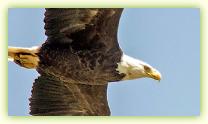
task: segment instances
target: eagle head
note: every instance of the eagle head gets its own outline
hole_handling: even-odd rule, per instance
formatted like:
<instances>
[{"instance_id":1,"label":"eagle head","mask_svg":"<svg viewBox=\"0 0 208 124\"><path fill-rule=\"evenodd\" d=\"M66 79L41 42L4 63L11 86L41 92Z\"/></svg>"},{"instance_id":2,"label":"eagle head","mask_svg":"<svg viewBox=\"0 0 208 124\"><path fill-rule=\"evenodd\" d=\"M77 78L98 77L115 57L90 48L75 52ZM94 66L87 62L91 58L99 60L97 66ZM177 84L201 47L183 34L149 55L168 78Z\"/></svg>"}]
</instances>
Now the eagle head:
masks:
<instances>
[{"instance_id":1,"label":"eagle head","mask_svg":"<svg viewBox=\"0 0 208 124\"><path fill-rule=\"evenodd\" d=\"M124 75L126 76L122 79L125 80L130 80L134 79L148 77L146 78L151 78L157 80L159 80L160 81L162 77L159 71L158 71L154 68L148 64L142 61L131 57L124 54L123 55L120 62L119 61L118 66L116 70L121 74L122 73L126 74Z\"/></svg>"}]
</instances>

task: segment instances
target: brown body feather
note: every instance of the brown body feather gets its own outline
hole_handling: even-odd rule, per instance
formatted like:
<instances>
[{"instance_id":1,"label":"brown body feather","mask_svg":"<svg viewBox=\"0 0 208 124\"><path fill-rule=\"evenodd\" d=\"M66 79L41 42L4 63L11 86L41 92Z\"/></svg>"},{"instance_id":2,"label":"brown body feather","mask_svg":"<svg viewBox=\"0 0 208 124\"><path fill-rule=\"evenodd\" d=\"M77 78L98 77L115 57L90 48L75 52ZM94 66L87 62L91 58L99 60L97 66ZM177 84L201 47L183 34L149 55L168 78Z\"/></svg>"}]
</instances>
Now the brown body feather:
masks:
<instances>
[{"instance_id":1,"label":"brown body feather","mask_svg":"<svg viewBox=\"0 0 208 124\"><path fill-rule=\"evenodd\" d=\"M107 94L107 83L111 81L116 81L120 80L126 75L120 74L116 71L117 65L121 60L122 53L117 40L117 33L119 21L121 15L122 9L46 9L45 18L45 24L46 34L48 37L46 42L42 45L38 54L40 60L37 71L42 75L35 81L32 92L32 96L30 100L31 112L32 115L109 115L109 110L106 96Z\"/></svg>"},{"instance_id":2,"label":"brown body feather","mask_svg":"<svg viewBox=\"0 0 208 124\"><path fill-rule=\"evenodd\" d=\"M45 73L49 73L59 78L63 81L75 82L92 85L100 85L105 84L110 81L114 81L121 80L124 75L120 75L116 70L117 64L121 60L122 52L118 45L117 36L117 30L120 16L122 9L47 9L46 13L45 22L46 35L49 36L47 40L42 46L39 53L40 59L40 63L38 69L45 72ZM79 25L78 27L75 25Z\"/></svg>"}]
</instances>

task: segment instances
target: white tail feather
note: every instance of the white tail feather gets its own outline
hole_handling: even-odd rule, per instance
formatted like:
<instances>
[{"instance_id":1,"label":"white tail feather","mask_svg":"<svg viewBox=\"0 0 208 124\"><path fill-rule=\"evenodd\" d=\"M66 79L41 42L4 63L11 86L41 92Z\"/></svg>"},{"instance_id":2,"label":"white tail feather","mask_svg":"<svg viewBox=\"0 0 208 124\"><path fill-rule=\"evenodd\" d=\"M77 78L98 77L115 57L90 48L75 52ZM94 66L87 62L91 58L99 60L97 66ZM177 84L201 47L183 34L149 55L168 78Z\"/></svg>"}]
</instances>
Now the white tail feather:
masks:
<instances>
[{"instance_id":1,"label":"white tail feather","mask_svg":"<svg viewBox=\"0 0 208 124\"><path fill-rule=\"evenodd\" d=\"M14 58L8 57L8 61L14 61Z\"/></svg>"},{"instance_id":2,"label":"white tail feather","mask_svg":"<svg viewBox=\"0 0 208 124\"><path fill-rule=\"evenodd\" d=\"M23 67L28 68L36 68L38 66L39 58L37 54L39 51L39 47L24 48L20 47L8 47L8 61L13 61L18 60L18 63L15 63Z\"/></svg>"}]
</instances>

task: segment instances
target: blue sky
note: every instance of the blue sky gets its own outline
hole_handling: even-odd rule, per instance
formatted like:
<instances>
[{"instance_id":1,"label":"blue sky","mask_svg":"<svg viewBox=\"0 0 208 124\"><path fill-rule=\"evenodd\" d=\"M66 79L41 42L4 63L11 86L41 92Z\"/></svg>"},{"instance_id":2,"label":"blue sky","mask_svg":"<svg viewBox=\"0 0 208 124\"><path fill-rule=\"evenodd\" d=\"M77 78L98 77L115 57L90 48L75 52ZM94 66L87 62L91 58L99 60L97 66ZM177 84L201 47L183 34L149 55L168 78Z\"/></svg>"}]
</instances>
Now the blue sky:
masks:
<instances>
[{"instance_id":1,"label":"blue sky","mask_svg":"<svg viewBox=\"0 0 208 124\"><path fill-rule=\"evenodd\" d=\"M125 53L138 59L140 59L148 63L159 70L162 73L163 77L159 84L157 81L151 79L145 78L134 80L110 83L108 89L108 100L112 115L118 116L122 115L129 116L188 116L199 115L200 111L200 10L195 8L184 8L171 9L165 8L167 9L125 9L122 15L120 22L118 38L121 47ZM46 37L44 34L44 25L43 21L45 9L9 9L8 24L8 45L11 46L28 47L40 45L45 41ZM30 70L22 68L13 63L9 62L8 69L8 104L8 114L20 116L23 115L29 115L29 102L28 98L30 97L32 84L35 78L37 78L38 74L35 70Z\"/></svg>"}]
</instances>

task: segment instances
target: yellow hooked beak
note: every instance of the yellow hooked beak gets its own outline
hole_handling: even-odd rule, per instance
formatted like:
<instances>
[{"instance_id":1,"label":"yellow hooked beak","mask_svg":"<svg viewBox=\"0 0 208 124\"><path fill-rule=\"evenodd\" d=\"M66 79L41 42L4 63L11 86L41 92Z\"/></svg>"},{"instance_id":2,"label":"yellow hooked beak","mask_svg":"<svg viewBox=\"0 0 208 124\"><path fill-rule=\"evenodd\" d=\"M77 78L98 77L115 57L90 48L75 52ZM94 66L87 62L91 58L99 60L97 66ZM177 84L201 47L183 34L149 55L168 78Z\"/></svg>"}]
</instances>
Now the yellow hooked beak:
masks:
<instances>
[{"instance_id":1,"label":"yellow hooked beak","mask_svg":"<svg viewBox=\"0 0 208 124\"><path fill-rule=\"evenodd\" d=\"M147 73L148 77L153 78L151 79L159 80L160 81L162 77L160 73L160 72L153 68L145 67L146 75Z\"/></svg>"},{"instance_id":2,"label":"yellow hooked beak","mask_svg":"<svg viewBox=\"0 0 208 124\"><path fill-rule=\"evenodd\" d=\"M160 73L157 71L153 71L146 74L150 75L149 76L149 77L154 79L160 81L162 77Z\"/></svg>"}]
</instances>

